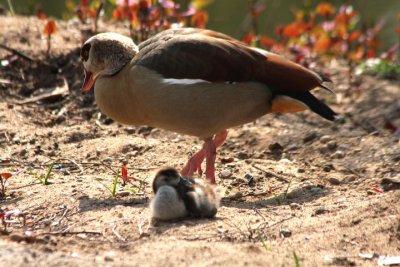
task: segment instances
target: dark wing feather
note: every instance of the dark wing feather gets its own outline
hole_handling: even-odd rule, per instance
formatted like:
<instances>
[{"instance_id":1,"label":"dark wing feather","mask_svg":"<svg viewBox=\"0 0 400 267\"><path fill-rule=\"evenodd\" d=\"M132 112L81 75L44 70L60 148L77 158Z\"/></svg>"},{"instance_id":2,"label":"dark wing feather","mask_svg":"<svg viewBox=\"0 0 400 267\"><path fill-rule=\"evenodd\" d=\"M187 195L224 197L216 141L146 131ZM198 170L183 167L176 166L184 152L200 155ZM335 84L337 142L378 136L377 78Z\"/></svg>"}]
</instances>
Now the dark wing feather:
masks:
<instances>
[{"instance_id":1,"label":"dark wing feather","mask_svg":"<svg viewBox=\"0 0 400 267\"><path fill-rule=\"evenodd\" d=\"M166 78L189 79L201 79L213 82L234 82L255 81L264 83L280 93L298 93L305 92L322 85L322 78L317 74L276 54L269 53L265 55L226 35L208 30L185 28L187 29L167 30L156 35L139 45L139 52L134 59L134 64L146 67L159 73Z\"/></svg>"}]
</instances>

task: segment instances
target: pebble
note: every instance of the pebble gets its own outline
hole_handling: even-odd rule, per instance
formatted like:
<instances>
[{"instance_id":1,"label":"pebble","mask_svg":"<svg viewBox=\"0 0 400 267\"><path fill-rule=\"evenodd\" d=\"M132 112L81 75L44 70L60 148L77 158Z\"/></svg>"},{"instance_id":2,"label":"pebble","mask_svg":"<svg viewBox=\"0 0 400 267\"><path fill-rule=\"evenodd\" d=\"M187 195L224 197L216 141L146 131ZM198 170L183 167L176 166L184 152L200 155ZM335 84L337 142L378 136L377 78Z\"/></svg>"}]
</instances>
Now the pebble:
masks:
<instances>
[{"instance_id":1,"label":"pebble","mask_svg":"<svg viewBox=\"0 0 400 267\"><path fill-rule=\"evenodd\" d=\"M224 169L226 170L222 170L220 174L221 178L226 179L231 177L232 176L232 172L230 170Z\"/></svg>"},{"instance_id":2,"label":"pebble","mask_svg":"<svg viewBox=\"0 0 400 267\"><path fill-rule=\"evenodd\" d=\"M127 134L134 134L135 132L135 128L131 128L129 127L124 129Z\"/></svg>"},{"instance_id":3,"label":"pebble","mask_svg":"<svg viewBox=\"0 0 400 267\"><path fill-rule=\"evenodd\" d=\"M343 181L346 183L349 183L354 181L358 178L357 177L356 175L349 175L351 176L346 176Z\"/></svg>"},{"instance_id":4,"label":"pebble","mask_svg":"<svg viewBox=\"0 0 400 267\"><path fill-rule=\"evenodd\" d=\"M305 143L310 142L316 139L318 136L316 132L310 132L312 133L308 133L303 139L304 144Z\"/></svg>"},{"instance_id":5,"label":"pebble","mask_svg":"<svg viewBox=\"0 0 400 267\"><path fill-rule=\"evenodd\" d=\"M130 193L126 191L123 191L116 194L120 197L124 197L129 196Z\"/></svg>"},{"instance_id":6,"label":"pebble","mask_svg":"<svg viewBox=\"0 0 400 267\"><path fill-rule=\"evenodd\" d=\"M292 234L291 230L290 230L286 228L281 228L280 230L280 234L281 236L287 238L285 237L290 237Z\"/></svg>"},{"instance_id":7,"label":"pebble","mask_svg":"<svg viewBox=\"0 0 400 267\"><path fill-rule=\"evenodd\" d=\"M246 174L245 177L247 180L247 184L250 185L254 185L255 183L254 176L250 174Z\"/></svg>"},{"instance_id":8,"label":"pebble","mask_svg":"<svg viewBox=\"0 0 400 267\"><path fill-rule=\"evenodd\" d=\"M314 187L310 189L310 192L314 194L316 194L322 191L323 190L319 187Z\"/></svg>"},{"instance_id":9,"label":"pebble","mask_svg":"<svg viewBox=\"0 0 400 267\"><path fill-rule=\"evenodd\" d=\"M333 154L332 153L332 158L339 159L341 159L345 157L345 153L343 151L339 150L337 151Z\"/></svg>"},{"instance_id":10,"label":"pebble","mask_svg":"<svg viewBox=\"0 0 400 267\"><path fill-rule=\"evenodd\" d=\"M250 156L246 153L244 152L240 152L237 154L237 158L241 160L248 159L249 157Z\"/></svg>"},{"instance_id":11,"label":"pebble","mask_svg":"<svg viewBox=\"0 0 400 267\"><path fill-rule=\"evenodd\" d=\"M111 163L113 160L111 157L107 157L103 159L103 162Z\"/></svg>"},{"instance_id":12,"label":"pebble","mask_svg":"<svg viewBox=\"0 0 400 267\"><path fill-rule=\"evenodd\" d=\"M284 147L280 144L276 142L277 143L270 144L268 147L269 150L273 153L281 153L284 149Z\"/></svg>"},{"instance_id":13,"label":"pebble","mask_svg":"<svg viewBox=\"0 0 400 267\"><path fill-rule=\"evenodd\" d=\"M332 137L328 135L325 135L321 137L320 140L321 143L326 144L334 139Z\"/></svg>"},{"instance_id":14,"label":"pebble","mask_svg":"<svg viewBox=\"0 0 400 267\"><path fill-rule=\"evenodd\" d=\"M298 168L297 171L299 173L305 173L305 169L301 168Z\"/></svg>"},{"instance_id":15,"label":"pebble","mask_svg":"<svg viewBox=\"0 0 400 267\"><path fill-rule=\"evenodd\" d=\"M326 164L325 166L324 164L323 170L326 172L330 172L330 171L335 169L333 165L331 164Z\"/></svg>"},{"instance_id":16,"label":"pebble","mask_svg":"<svg viewBox=\"0 0 400 267\"><path fill-rule=\"evenodd\" d=\"M289 205L291 209L301 209L301 205L297 203L290 203L290 205Z\"/></svg>"},{"instance_id":17,"label":"pebble","mask_svg":"<svg viewBox=\"0 0 400 267\"><path fill-rule=\"evenodd\" d=\"M333 150L337 148L337 142L333 140L332 140L328 142L327 145L328 149Z\"/></svg>"},{"instance_id":18,"label":"pebble","mask_svg":"<svg viewBox=\"0 0 400 267\"><path fill-rule=\"evenodd\" d=\"M236 200L242 198L243 196L242 192L241 192L237 190L232 190L232 191L228 197L228 198Z\"/></svg>"},{"instance_id":19,"label":"pebble","mask_svg":"<svg viewBox=\"0 0 400 267\"><path fill-rule=\"evenodd\" d=\"M314 211L312 216L320 215L328 212L328 210L323 207L320 207L315 210Z\"/></svg>"},{"instance_id":20,"label":"pebble","mask_svg":"<svg viewBox=\"0 0 400 267\"><path fill-rule=\"evenodd\" d=\"M286 149L286 150L291 151L293 151L299 149L299 146L296 144L289 144Z\"/></svg>"},{"instance_id":21,"label":"pebble","mask_svg":"<svg viewBox=\"0 0 400 267\"><path fill-rule=\"evenodd\" d=\"M287 200L288 199L292 199L300 197L303 193L303 190L294 190L290 192L286 195Z\"/></svg>"},{"instance_id":22,"label":"pebble","mask_svg":"<svg viewBox=\"0 0 400 267\"><path fill-rule=\"evenodd\" d=\"M328 182L332 185L340 185L340 183L341 183L339 179L333 177L329 177L331 178L328 178Z\"/></svg>"}]
</instances>

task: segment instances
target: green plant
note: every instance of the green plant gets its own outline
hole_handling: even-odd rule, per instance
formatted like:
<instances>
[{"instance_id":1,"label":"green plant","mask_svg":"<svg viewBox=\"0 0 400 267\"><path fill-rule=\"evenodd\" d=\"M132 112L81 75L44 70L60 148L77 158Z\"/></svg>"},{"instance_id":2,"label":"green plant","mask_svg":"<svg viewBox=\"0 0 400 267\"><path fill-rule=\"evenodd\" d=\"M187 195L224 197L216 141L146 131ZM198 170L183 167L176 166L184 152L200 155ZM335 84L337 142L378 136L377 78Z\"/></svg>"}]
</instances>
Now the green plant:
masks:
<instances>
[{"instance_id":1,"label":"green plant","mask_svg":"<svg viewBox=\"0 0 400 267\"><path fill-rule=\"evenodd\" d=\"M50 166L45 176L43 177L38 174L34 172L31 172L31 174L32 174L39 180L42 185L47 185L49 184L49 180L51 176L52 171L55 164L55 162L53 162Z\"/></svg>"},{"instance_id":2,"label":"green plant","mask_svg":"<svg viewBox=\"0 0 400 267\"><path fill-rule=\"evenodd\" d=\"M293 251L293 258L294 256L295 265L296 267L300 267L301 266L299 257L297 255L295 251Z\"/></svg>"},{"instance_id":3,"label":"green plant","mask_svg":"<svg viewBox=\"0 0 400 267\"><path fill-rule=\"evenodd\" d=\"M131 192L131 193L136 194L143 190L144 190L147 178L148 177L144 178L145 179L139 181L139 185L138 187L130 188L125 188L123 189Z\"/></svg>"},{"instance_id":4,"label":"green plant","mask_svg":"<svg viewBox=\"0 0 400 267\"><path fill-rule=\"evenodd\" d=\"M274 196L274 198L278 205L281 205L287 198L287 197L289 190L290 187L292 182L292 179L291 179L288 184L287 188L286 189L283 193L284 194L279 195L279 196L273 192L272 193Z\"/></svg>"},{"instance_id":5,"label":"green plant","mask_svg":"<svg viewBox=\"0 0 400 267\"><path fill-rule=\"evenodd\" d=\"M115 172L115 176L114 177L112 186L110 186L110 187L106 185L106 184L101 181L101 179L97 179L97 181L101 184L110 192L113 197L115 197L117 192L117 187L119 176L119 170Z\"/></svg>"},{"instance_id":6,"label":"green plant","mask_svg":"<svg viewBox=\"0 0 400 267\"><path fill-rule=\"evenodd\" d=\"M269 251L270 249L270 245L267 245L265 240L261 233L260 232L259 228L256 229L258 230L256 230L258 238L261 243L266 251Z\"/></svg>"}]
</instances>

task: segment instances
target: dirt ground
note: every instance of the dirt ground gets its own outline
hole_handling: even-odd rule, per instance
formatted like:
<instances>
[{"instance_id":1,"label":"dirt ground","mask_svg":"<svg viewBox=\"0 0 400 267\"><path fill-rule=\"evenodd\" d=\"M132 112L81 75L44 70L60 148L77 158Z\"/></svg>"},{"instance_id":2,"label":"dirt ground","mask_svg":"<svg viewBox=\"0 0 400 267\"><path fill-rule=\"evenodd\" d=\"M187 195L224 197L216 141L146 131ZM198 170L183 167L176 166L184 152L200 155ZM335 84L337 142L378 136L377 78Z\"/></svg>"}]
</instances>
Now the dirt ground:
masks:
<instances>
[{"instance_id":1,"label":"dirt ground","mask_svg":"<svg viewBox=\"0 0 400 267\"><path fill-rule=\"evenodd\" d=\"M280 266L296 266L296 256L300 266L376 266L380 257L400 255L400 192L398 184L381 185L391 179L400 180L400 138L383 127L388 122L400 126L400 83L369 76L357 77L350 88L347 82L345 65L332 60L323 70L330 73L336 85L337 97L321 92L317 93L344 117L336 123L327 122L310 112L295 114L273 114L262 117L254 123L231 129L226 143L220 148L217 158L217 182L223 198L216 219L186 220L150 225L148 205L152 196L149 184L156 170L165 166L181 168L191 154L201 147L201 142L195 138L143 126L123 126L101 115L95 104L93 96L79 93L84 73L78 56L81 38L78 22L57 22L58 31L53 37L50 56L46 57L46 40L42 36L43 22L35 18L2 16L0 20L0 43L31 57L32 61L0 48L0 172L21 171L8 179L4 198L0 200L0 206L4 211L21 210L26 219L13 216L0 237L0 262L2 266ZM137 180L126 186L117 185L118 192L115 198L97 179L111 187L115 171L121 170L121 161L126 161L129 175L145 182L143 188ZM49 185L42 185L34 174L44 177L53 161L54 165ZM106 26L101 24L99 29L129 32L122 25Z\"/></svg>"}]
</instances>

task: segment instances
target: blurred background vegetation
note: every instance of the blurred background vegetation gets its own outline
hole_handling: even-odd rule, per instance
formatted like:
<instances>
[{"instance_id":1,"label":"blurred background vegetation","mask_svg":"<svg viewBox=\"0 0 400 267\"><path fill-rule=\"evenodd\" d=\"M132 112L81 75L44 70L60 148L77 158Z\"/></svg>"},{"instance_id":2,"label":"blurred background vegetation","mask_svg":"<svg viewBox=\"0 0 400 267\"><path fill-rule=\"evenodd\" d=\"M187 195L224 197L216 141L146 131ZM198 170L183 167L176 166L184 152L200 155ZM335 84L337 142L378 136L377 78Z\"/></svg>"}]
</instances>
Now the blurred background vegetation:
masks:
<instances>
[{"instance_id":1,"label":"blurred background vegetation","mask_svg":"<svg viewBox=\"0 0 400 267\"><path fill-rule=\"evenodd\" d=\"M337 7L343 4L351 4L362 16L362 22L371 27L380 20L384 20L385 24L381 31L380 35L382 42L381 49L386 49L398 40L395 30L397 23L397 16L400 12L400 0L386 0L382 1L376 0L331 0L330 3ZM249 13L249 7L248 0L215 0L205 8L209 15L209 20L207 24L207 28L219 31L233 36L240 39L251 30L251 17ZM303 7L305 2L315 6L324 1L320 0L261 0L256 3L265 5L266 10L259 15L258 22L259 33L267 35L276 38L275 29L277 25L283 25L293 21L293 11ZM80 0L10 0L12 3L17 14L28 15L33 15L39 6L43 9L44 13L55 18L64 19L70 18L74 16L73 12L67 8L68 2L73 2L77 4ZM174 2L181 3L182 10L186 8L190 1L188 0L178 0ZM8 0L0 0L0 4L6 9L8 9ZM106 5L105 10L110 13L110 10Z\"/></svg>"}]
</instances>

